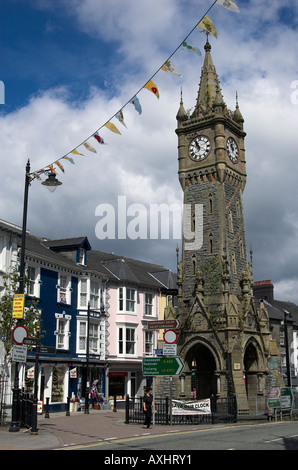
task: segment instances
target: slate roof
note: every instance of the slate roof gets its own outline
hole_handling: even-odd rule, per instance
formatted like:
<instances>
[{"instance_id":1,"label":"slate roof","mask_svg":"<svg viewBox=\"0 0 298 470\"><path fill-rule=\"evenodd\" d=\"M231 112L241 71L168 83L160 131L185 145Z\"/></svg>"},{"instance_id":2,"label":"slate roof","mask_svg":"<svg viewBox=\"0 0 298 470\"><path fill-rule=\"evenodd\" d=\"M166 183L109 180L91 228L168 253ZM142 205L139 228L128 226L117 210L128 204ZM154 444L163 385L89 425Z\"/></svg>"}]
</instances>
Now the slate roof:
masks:
<instances>
[{"instance_id":1,"label":"slate roof","mask_svg":"<svg viewBox=\"0 0 298 470\"><path fill-rule=\"evenodd\" d=\"M75 271L79 274L88 273L93 273L107 279L111 282L134 285L144 286L155 289L176 289L176 275L163 266L117 255L111 253L107 253L91 249L88 239L84 236L80 237L54 240L43 239L32 235L28 233L26 239L26 256L34 258L67 269L71 269ZM70 259L61 252L77 248L83 247L88 250L86 266L78 265L75 261Z\"/></svg>"}]
</instances>

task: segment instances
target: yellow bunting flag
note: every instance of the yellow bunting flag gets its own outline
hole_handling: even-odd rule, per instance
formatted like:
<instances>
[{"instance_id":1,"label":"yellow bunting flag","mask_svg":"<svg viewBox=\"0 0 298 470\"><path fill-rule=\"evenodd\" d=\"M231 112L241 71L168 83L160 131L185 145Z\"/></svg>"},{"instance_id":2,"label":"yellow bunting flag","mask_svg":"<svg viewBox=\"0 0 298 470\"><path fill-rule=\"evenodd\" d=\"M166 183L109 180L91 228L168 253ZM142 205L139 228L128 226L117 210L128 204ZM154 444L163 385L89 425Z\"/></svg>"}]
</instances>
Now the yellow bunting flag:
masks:
<instances>
[{"instance_id":1,"label":"yellow bunting flag","mask_svg":"<svg viewBox=\"0 0 298 470\"><path fill-rule=\"evenodd\" d=\"M152 80L149 80L145 86L143 87L147 89L156 95L159 100L159 92L157 87Z\"/></svg>"},{"instance_id":2,"label":"yellow bunting flag","mask_svg":"<svg viewBox=\"0 0 298 470\"><path fill-rule=\"evenodd\" d=\"M205 15L202 20L198 23L197 28L201 28L205 30L216 38L217 38L217 32L214 24L210 18L206 15Z\"/></svg>"},{"instance_id":3,"label":"yellow bunting flag","mask_svg":"<svg viewBox=\"0 0 298 470\"><path fill-rule=\"evenodd\" d=\"M109 130L113 132L121 135L120 131L117 128L113 123L109 122L107 122L104 126L108 128Z\"/></svg>"},{"instance_id":4,"label":"yellow bunting flag","mask_svg":"<svg viewBox=\"0 0 298 470\"><path fill-rule=\"evenodd\" d=\"M80 155L84 156L84 154L79 153L75 148L74 150L69 153L71 153L76 155Z\"/></svg>"}]
</instances>

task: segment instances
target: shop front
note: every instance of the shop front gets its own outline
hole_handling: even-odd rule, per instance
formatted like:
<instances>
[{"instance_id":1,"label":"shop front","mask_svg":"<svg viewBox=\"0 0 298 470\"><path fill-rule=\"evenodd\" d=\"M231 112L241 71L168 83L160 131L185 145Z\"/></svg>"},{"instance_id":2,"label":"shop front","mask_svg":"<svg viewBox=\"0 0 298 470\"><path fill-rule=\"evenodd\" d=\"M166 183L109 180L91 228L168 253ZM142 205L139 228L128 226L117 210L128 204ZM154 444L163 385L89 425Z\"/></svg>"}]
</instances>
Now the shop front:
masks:
<instances>
[{"instance_id":1,"label":"shop front","mask_svg":"<svg viewBox=\"0 0 298 470\"><path fill-rule=\"evenodd\" d=\"M138 362L132 363L113 363L109 362L107 377L107 387L109 400L113 400L116 396L117 401L124 400L127 394L132 397L140 396L144 394L144 386L146 385L145 380L142 374L142 363Z\"/></svg>"},{"instance_id":2,"label":"shop front","mask_svg":"<svg viewBox=\"0 0 298 470\"><path fill-rule=\"evenodd\" d=\"M38 400L41 404L41 410L45 410L46 402L49 406L49 411L65 411L69 397L71 403L75 401L78 405L76 409L81 409L84 404L86 391L87 386L90 392L92 383L96 380L98 393L100 397L106 397L106 376L105 372L106 364L102 362L89 363L89 371L88 375L86 364L73 361L70 363L57 362L53 363L43 361L39 364L38 385ZM34 390L34 377L35 363L27 363L21 372L20 383L25 391L33 394ZM92 399L89 403L92 404Z\"/></svg>"}]
</instances>

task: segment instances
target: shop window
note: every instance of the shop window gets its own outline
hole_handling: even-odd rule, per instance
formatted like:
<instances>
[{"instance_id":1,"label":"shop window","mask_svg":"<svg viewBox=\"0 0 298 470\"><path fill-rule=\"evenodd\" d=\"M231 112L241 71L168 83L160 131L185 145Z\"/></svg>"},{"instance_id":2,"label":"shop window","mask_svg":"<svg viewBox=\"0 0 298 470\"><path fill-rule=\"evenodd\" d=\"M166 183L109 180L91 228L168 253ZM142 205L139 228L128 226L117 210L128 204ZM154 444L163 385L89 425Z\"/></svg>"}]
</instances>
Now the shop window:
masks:
<instances>
[{"instance_id":1,"label":"shop window","mask_svg":"<svg viewBox=\"0 0 298 470\"><path fill-rule=\"evenodd\" d=\"M55 366L53 367L52 378L52 391L51 402L63 402L64 400L64 388L65 376L66 368L62 366Z\"/></svg>"}]
</instances>

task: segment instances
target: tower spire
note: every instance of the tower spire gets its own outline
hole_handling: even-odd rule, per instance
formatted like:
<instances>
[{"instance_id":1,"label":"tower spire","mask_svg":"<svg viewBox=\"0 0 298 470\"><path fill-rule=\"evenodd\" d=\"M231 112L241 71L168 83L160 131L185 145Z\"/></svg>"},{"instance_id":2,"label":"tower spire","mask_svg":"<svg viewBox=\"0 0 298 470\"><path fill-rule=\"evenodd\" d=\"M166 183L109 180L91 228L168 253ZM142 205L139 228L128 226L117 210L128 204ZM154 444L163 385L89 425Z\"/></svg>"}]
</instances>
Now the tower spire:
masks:
<instances>
[{"instance_id":1,"label":"tower spire","mask_svg":"<svg viewBox=\"0 0 298 470\"><path fill-rule=\"evenodd\" d=\"M205 56L203 66L201 72L201 76L196 105L193 115L195 117L202 115L205 115L212 111L212 107L214 103L215 99L223 103L223 97L221 91L219 79L212 59L211 52L211 45L208 39L209 33L206 33L206 42L204 46L205 52Z\"/></svg>"}]
</instances>

